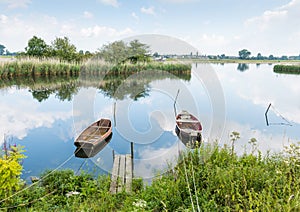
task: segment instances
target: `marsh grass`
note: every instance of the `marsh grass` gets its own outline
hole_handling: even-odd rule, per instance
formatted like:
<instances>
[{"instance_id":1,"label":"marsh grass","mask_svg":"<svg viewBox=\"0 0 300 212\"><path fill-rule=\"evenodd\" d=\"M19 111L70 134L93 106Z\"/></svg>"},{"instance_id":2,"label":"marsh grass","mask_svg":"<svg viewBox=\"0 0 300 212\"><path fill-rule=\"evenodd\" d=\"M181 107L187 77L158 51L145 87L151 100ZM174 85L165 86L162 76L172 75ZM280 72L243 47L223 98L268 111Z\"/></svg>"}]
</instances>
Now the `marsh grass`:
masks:
<instances>
[{"instance_id":1,"label":"marsh grass","mask_svg":"<svg viewBox=\"0 0 300 212\"><path fill-rule=\"evenodd\" d=\"M131 64L133 63L124 63L116 65L99 60L90 60L81 66L81 74L86 74L90 73L95 74L108 76L123 75L129 75L137 73L143 71L147 71L153 73L154 73L158 70L161 71L165 71L176 75L177 74L183 74L190 73L191 71L191 64L175 62L150 62Z\"/></svg>"},{"instance_id":2,"label":"marsh grass","mask_svg":"<svg viewBox=\"0 0 300 212\"><path fill-rule=\"evenodd\" d=\"M274 72L277 73L290 74L294 74L299 75L300 73L300 66L299 64L297 65L275 65L273 69Z\"/></svg>"},{"instance_id":3,"label":"marsh grass","mask_svg":"<svg viewBox=\"0 0 300 212\"><path fill-rule=\"evenodd\" d=\"M281 154L268 154L263 156L259 151L255 154L246 154L239 156L232 152L230 147L219 147L215 145L202 146L192 151L183 153L174 169L153 180L151 185L143 185L141 178L134 180L132 193L121 193L114 195L109 193L110 178L106 176L100 176L96 179L87 174L83 173L76 175L71 170L64 170L52 172L48 171L43 174L40 183L34 185L15 196L10 204L18 205L14 210L43 211L149 211L172 211L195 210L199 209L203 211L300 211L300 148L299 143L287 146ZM66 193L77 190L81 194L66 197ZM8 207L4 203L0 203L1 208Z\"/></svg>"},{"instance_id":4,"label":"marsh grass","mask_svg":"<svg viewBox=\"0 0 300 212\"><path fill-rule=\"evenodd\" d=\"M31 58L26 59L22 59L9 61L10 62L5 62L0 64L0 79L12 79L16 77L25 76L25 77L30 76L44 76L42 77L49 76L79 76L80 66L81 65L73 63L63 63L53 59L42 60Z\"/></svg>"}]
</instances>

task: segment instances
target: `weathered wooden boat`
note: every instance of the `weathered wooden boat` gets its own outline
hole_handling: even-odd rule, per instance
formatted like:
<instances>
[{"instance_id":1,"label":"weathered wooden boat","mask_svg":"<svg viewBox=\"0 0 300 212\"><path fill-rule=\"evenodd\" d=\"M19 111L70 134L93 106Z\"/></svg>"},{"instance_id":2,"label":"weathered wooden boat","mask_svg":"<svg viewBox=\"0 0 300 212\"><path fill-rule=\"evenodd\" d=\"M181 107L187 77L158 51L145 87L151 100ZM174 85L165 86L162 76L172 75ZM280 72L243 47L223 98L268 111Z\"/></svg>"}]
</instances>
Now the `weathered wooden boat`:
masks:
<instances>
[{"instance_id":1,"label":"weathered wooden boat","mask_svg":"<svg viewBox=\"0 0 300 212\"><path fill-rule=\"evenodd\" d=\"M91 124L91 125L81 132L81 134L75 139L74 144L76 147L87 148L91 148L96 146L103 142L105 142L105 140L112 132L112 127L111 120L103 118Z\"/></svg>"},{"instance_id":2,"label":"weathered wooden boat","mask_svg":"<svg viewBox=\"0 0 300 212\"><path fill-rule=\"evenodd\" d=\"M77 147L75 151L74 150L75 157L82 158L89 158L93 157L99 153L110 141L112 137L112 132L104 141L100 142L96 145L89 145L85 146L85 145Z\"/></svg>"},{"instance_id":3,"label":"weathered wooden boat","mask_svg":"<svg viewBox=\"0 0 300 212\"><path fill-rule=\"evenodd\" d=\"M202 141L202 136L201 134L202 130L202 126L199 120L193 115L186 111L182 111L176 115L176 127L175 129L176 133L180 139L186 146L190 148L194 148L200 145Z\"/></svg>"}]
</instances>

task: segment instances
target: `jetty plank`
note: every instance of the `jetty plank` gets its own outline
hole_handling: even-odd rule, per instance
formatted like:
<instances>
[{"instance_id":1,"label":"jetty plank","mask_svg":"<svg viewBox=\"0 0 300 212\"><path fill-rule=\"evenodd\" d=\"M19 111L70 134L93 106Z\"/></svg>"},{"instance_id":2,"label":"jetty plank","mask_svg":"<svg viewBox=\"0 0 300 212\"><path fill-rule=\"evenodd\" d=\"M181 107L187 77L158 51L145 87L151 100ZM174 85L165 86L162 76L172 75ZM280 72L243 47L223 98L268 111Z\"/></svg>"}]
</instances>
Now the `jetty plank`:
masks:
<instances>
[{"instance_id":1,"label":"jetty plank","mask_svg":"<svg viewBox=\"0 0 300 212\"><path fill-rule=\"evenodd\" d=\"M110 192L113 194L117 193L117 185L119 173L120 159L120 155L116 155L114 158L114 162L112 172L111 181Z\"/></svg>"},{"instance_id":2,"label":"jetty plank","mask_svg":"<svg viewBox=\"0 0 300 212\"><path fill-rule=\"evenodd\" d=\"M110 191L113 195L114 194L121 192L124 188L126 192L131 192L132 188L133 169L132 158L131 154L128 154L124 155L115 155L112 173Z\"/></svg>"}]
</instances>

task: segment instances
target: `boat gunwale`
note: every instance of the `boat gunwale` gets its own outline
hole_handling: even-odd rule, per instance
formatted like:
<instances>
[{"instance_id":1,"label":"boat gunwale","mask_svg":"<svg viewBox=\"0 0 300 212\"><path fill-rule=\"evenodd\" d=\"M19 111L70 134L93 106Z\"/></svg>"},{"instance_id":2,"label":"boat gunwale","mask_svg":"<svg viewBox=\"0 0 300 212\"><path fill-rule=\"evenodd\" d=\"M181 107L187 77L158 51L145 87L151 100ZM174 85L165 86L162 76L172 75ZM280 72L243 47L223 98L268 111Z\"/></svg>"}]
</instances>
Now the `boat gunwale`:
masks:
<instances>
[{"instance_id":1,"label":"boat gunwale","mask_svg":"<svg viewBox=\"0 0 300 212\"><path fill-rule=\"evenodd\" d=\"M85 144L89 144L90 145L95 146L100 143L106 140L107 136L108 138L111 133L112 135L112 124L110 119L106 118L101 118L94 122L83 130L81 132L76 139L75 138L74 145L77 147L79 147ZM96 128L95 127L94 125L101 121L101 120L108 121L109 125L110 126L96 127L98 128L97 131L101 129L108 129L103 135L99 135L98 134L99 138L86 140L82 139L83 140L79 140L82 135L84 135L84 132L88 130L92 127L92 128ZM94 141L91 141L92 140Z\"/></svg>"}]
</instances>

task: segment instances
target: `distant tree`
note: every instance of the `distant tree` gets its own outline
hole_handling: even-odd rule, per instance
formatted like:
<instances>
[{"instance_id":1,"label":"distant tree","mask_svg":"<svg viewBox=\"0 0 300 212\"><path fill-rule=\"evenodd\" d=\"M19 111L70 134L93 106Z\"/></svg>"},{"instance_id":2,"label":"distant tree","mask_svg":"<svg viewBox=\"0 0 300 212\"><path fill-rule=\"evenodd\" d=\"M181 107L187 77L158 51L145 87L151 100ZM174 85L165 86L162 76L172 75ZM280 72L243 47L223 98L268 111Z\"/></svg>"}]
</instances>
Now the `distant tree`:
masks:
<instances>
[{"instance_id":1,"label":"distant tree","mask_svg":"<svg viewBox=\"0 0 300 212\"><path fill-rule=\"evenodd\" d=\"M250 57L251 53L251 52L246 49L241 50L239 51L239 55L240 59L248 59Z\"/></svg>"},{"instance_id":2,"label":"distant tree","mask_svg":"<svg viewBox=\"0 0 300 212\"><path fill-rule=\"evenodd\" d=\"M56 38L52 43L52 47L51 45L52 51L52 56L59 58L60 61L67 61L69 62L74 61L78 61L79 59L78 54L77 54L75 45L71 44L69 38L65 37L63 38Z\"/></svg>"},{"instance_id":3,"label":"distant tree","mask_svg":"<svg viewBox=\"0 0 300 212\"><path fill-rule=\"evenodd\" d=\"M28 41L28 45L25 49L25 54L31 56L40 57L44 57L49 55L49 47L45 42L43 39L36 37L38 36L34 36Z\"/></svg>"},{"instance_id":4,"label":"distant tree","mask_svg":"<svg viewBox=\"0 0 300 212\"><path fill-rule=\"evenodd\" d=\"M288 60L288 57L284 55L285 56L283 56L279 59L284 60Z\"/></svg>"},{"instance_id":5,"label":"distant tree","mask_svg":"<svg viewBox=\"0 0 300 212\"><path fill-rule=\"evenodd\" d=\"M5 47L6 48L4 45L0 44L0 55L3 55L5 51Z\"/></svg>"},{"instance_id":6,"label":"distant tree","mask_svg":"<svg viewBox=\"0 0 300 212\"><path fill-rule=\"evenodd\" d=\"M99 52L97 55L101 58L108 62L115 64L119 64L128 61L135 63L139 61L144 61L148 60L149 54L149 47L145 44L141 43L137 40L133 40L127 45L122 41L116 41L112 43L105 45L104 44L100 50L99 48Z\"/></svg>"},{"instance_id":7,"label":"distant tree","mask_svg":"<svg viewBox=\"0 0 300 212\"><path fill-rule=\"evenodd\" d=\"M262 57L261 53L258 53L257 55L257 59L260 60L264 59L263 58L263 55Z\"/></svg>"},{"instance_id":8,"label":"distant tree","mask_svg":"<svg viewBox=\"0 0 300 212\"><path fill-rule=\"evenodd\" d=\"M274 60L275 59L273 55L272 54L267 58L270 60Z\"/></svg>"},{"instance_id":9,"label":"distant tree","mask_svg":"<svg viewBox=\"0 0 300 212\"><path fill-rule=\"evenodd\" d=\"M225 54L221 54L220 58L223 59L227 58L226 57Z\"/></svg>"},{"instance_id":10,"label":"distant tree","mask_svg":"<svg viewBox=\"0 0 300 212\"><path fill-rule=\"evenodd\" d=\"M157 53L156 51L153 55L153 57L159 57L158 51Z\"/></svg>"}]
</instances>

